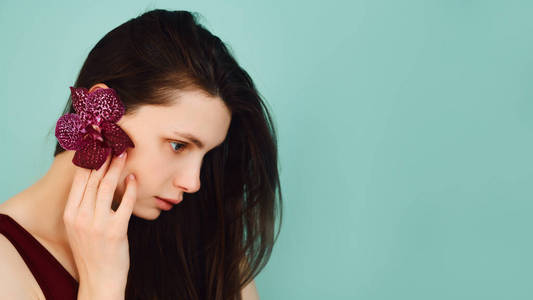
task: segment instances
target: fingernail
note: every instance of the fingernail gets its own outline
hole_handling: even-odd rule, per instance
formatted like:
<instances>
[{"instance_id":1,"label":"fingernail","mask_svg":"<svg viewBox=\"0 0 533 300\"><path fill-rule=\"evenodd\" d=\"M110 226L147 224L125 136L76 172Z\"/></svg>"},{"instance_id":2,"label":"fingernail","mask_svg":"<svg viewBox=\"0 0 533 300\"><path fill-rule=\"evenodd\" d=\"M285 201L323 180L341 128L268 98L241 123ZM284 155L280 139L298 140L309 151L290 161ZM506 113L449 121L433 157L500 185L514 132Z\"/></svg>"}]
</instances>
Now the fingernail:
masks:
<instances>
[{"instance_id":1,"label":"fingernail","mask_svg":"<svg viewBox=\"0 0 533 300\"><path fill-rule=\"evenodd\" d=\"M122 152L118 157L121 158L125 156L126 155L126 151Z\"/></svg>"},{"instance_id":2,"label":"fingernail","mask_svg":"<svg viewBox=\"0 0 533 300\"><path fill-rule=\"evenodd\" d=\"M130 174L128 177L128 180L134 180L135 178L134 174Z\"/></svg>"}]
</instances>

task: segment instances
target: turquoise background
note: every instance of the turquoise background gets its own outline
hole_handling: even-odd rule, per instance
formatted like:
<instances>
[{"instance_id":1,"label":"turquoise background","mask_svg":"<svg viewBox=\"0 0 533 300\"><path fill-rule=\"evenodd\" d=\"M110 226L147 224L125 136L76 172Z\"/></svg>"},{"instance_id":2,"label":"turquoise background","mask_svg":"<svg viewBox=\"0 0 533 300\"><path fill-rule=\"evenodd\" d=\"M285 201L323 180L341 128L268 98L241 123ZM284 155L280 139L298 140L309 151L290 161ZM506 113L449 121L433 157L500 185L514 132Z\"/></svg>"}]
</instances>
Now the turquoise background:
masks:
<instances>
[{"instance_id":1,"label":"turquoise background","mask_svg":"<svg viewBox=\"0 0 533 300\"><path fill-rule=\"evenodd\" d=\"M68 86L72 84L89 50L106 32L147 9L160 8L198 11L204 16L202 23L231 46L240 64L249 72L271 108L279 133L280 161L284 202L284 223L270 263L255 280L261 299L411 299L533 299L533 244L532 239L533 153L533 2L529 1L260 1L9 1L0 3L0 78L2 161L0 199L8 199L44 175L51 162L55 138L52 131L69 94Z\"/></svg>"}]
</instances>

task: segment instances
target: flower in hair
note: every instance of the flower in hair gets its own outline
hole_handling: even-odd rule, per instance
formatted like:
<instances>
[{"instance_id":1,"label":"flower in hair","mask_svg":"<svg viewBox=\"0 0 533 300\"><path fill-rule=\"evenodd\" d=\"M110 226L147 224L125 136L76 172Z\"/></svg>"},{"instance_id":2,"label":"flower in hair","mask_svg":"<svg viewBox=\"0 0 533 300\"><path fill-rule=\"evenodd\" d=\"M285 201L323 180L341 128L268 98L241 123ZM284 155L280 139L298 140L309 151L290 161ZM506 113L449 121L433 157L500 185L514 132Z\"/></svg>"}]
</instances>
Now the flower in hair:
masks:
<instances>
[{"instance_id":1,"label":"flower in hair","mask_svg":"<svg viewBox=\"0 0 533 300\"><path fill-rule=\"evenodd\" d=\"M55 130L55 135L60 145L67 150L76 150L72 162L79 167L98 170L103 164L110 153L116 156L122 153L128 147L134 147L134 144L127 134L115 123L121 119L125 111L125 106L120 100L115 90L111 88L98 88L90 93L85 87L75 88L70 87L73 108L77 113L68 113L60 117L57 122Z\"/></svg>"}]
</instances>

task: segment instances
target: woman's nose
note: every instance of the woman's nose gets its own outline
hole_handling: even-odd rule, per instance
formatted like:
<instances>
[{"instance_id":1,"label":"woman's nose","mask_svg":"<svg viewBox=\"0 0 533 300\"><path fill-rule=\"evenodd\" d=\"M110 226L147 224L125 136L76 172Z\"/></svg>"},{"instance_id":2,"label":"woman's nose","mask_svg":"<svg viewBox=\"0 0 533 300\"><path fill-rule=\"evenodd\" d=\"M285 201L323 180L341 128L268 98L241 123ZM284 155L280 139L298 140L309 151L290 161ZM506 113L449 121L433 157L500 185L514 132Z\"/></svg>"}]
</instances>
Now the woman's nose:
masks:
<instances>
[{"instance_id":1,"label":"woman's nose","mask_svg":"<svg viewBox=\"0 0 533 300\"><path fill-rule=\"evenodd\" d=\"M201 185L200 181L200 177L201 161L200 164L188 164L188 166L183 166L176 174L173 181L173 185L181 189L185 192L190 193L194 193L199 190Z\"/></svg>"}]
</instances>

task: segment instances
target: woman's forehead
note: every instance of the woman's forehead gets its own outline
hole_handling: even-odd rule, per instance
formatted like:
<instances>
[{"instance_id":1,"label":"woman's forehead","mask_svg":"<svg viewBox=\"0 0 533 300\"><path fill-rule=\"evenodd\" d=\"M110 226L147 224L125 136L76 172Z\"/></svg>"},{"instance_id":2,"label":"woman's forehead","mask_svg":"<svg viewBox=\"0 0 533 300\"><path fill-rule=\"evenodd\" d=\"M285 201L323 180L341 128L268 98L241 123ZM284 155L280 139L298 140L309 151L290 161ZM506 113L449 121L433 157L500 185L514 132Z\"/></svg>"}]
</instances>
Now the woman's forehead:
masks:
<instances>
[{"instance_id":1,"label":"woman's forehead","mask_svg":"<svg viewBox=\"0 0 533 300\"><path fill-rule=\"evenodd\" d=\"M152 130L153 129L171 133L183 133L191 135L195 137L207 147L211 145L216 146L220 142L224 140L231 121L231 113L222 100L217 97L209 97L202 93L192 92L183 92L178 99L169 105L145 105L140 107L135 114L129 117L129 120L124 120L130 126Z\"/></svg>"}]
</instances>

